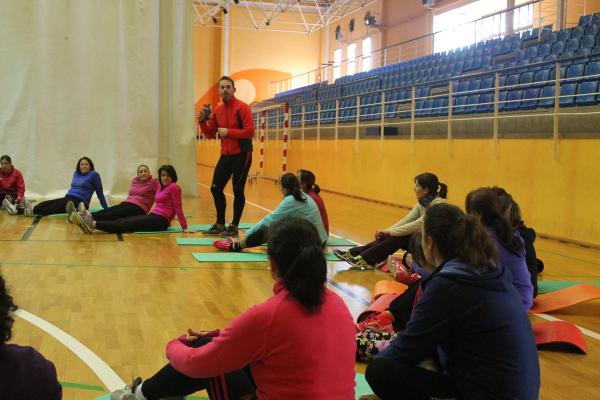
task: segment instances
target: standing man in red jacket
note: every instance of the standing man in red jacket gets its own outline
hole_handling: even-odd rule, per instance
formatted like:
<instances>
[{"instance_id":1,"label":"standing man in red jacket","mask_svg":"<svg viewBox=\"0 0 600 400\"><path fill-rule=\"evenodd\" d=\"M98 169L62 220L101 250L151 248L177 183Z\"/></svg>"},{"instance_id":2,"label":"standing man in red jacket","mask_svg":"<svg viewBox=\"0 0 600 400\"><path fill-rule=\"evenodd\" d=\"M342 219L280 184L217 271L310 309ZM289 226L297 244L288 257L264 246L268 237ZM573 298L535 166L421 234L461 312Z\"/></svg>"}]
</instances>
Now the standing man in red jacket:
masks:
<instances>
[{"instance_id":1,"label":"standing man in red jacket","mask_svg":"<svg viewBox=\"0 0 600 400\"><path fill-rule=\"evenodd\" d=\"M201 110L198 118L202 132L207 138L211 139L217 136L221 139L221 155L215 169L211 186L211 190L214 200L217 216L216 223L202 234L213 235L238 236L238 227L245 204L244 188L252 161L252 141L255 131L251 110L248 105L234 96L236 90L234 82L229 76L222 76L219 81L219 92L222 102L217 105L211 114L206 106ZM225 218L226 202L223 190L230 178L232 178L234 197L234 203L233 218L230 225L225 227Z\"/></svg>"}]
</instances>

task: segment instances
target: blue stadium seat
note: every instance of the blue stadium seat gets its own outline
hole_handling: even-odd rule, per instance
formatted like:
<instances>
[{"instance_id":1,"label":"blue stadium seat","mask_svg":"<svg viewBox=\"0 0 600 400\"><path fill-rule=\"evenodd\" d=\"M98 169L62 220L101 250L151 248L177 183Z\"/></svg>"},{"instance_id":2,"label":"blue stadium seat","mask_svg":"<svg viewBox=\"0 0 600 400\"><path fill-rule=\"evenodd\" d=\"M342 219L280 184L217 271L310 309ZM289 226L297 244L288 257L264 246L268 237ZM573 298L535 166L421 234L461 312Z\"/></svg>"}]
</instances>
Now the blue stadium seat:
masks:
<instances>
[{"instance_id":1,"label":"blue stadium seat","mask_svg":"<svg viewBox=\"0 0 600 400\"><path fill-rule=\"evenodd\" d=\"M576 105L580 106L587 105L594 105L598 103L596 94L598 91L598 81L586 81L579 84L577 93L584 96L578 96L576 99Z\"/></svg>"},{"instance_id":2,"label":"blue stadium seat","mask_svg":"<svg viewBox=\"0 0 600 400\"><path fill-rule=\"evenodd\" d=\"M595 35L586 35L581 38L580 48L583 49L590 49L594 47L595 43Z\"/></svg>"},{"instance_id":3,"label":"blue stadium seat","mask_svg":"<svg viewBox=\"0 0 600 400\"><path fill-rule=\"evenodd\" d=\"M592 19L591 24L600 24L600 12L594 13Z\"/></svg>"},{"instance_id":4,"label":"blue stadium seat","mask_svg":"<svg viewBox=\"0 0 600 400\"><path fill-rule=\"evenodd\" d=\"M585 15L580 17L578 25L581 26L586 26L591 24L593 16L591 15Z\"/></svg>"},{"instance_id":5,"label":"blue stadium seat","mask_svg":"<svg viewBox=\"0 0 600 400\"><path fill-rule=\"evenodd\" d=\"M431 116L433 110L432 109L434 106L434 100L432 99L427 99L424 101L420 101L418 106L416 108L416 116L419 117L426 117Z\"/></svg>"},{"instance_id":6,"label":"blue stadium seat","mask_svg":"<svg viewBox=\"0 0 600 400\"><path fill-rule=\"evenodd\" d=\"M521 102L520 109L523 110L535 109L537 106L540 90L539 86L538 88L527 88L524 93L523 97L523 101Z\"/></svg>"},{"instance_id":7,"label":"blue stadium seat","mask_svg":"<svg viewBox=\"0 0 600 400\"><path fill-rule=\"evenodd\" d=\"M577 78L582 76L583 75L584 65L582 64L575 64L570 66L569 66L567 70L566 78Z\"/></svg>"},{"instance_id":8,"label":"blue stadium seat","mask_svg":"<svg viewBox=\"0 0 600 400\"><path fill-rule=\"evenodd\" d=\"M447 115L448 113L448 98L446 97L437 97L434 101L433 109L432 112L432 116L438 116Z\"/></svg>"},{"instance_id":9,"label":"blue stadium seat","mask_svg":"<svg viewBox=\"0 0 600 400\"><path fill-rule=\"evenodd\" d=\"M452 113L455 114L463 114L465 111L465 104L466 106L468 96L458 96L453 99L453 106Z\"/></svg>"},{"instance_id":10,"label":"blue stadium seat","mask_svg":"<svg viewBox=\"0 0 600 400\"><path fill-rule=\"evenodd\" d=\"M535 73L533 82L539 83L543 85L543 84L547 84L543 82L550 80L549 79L550 71L550 69L541 69L543 70L539 70Z\"/></svg>"},{"instance_id":11,"label":"blue stadium seat","mask_svg":"<svg viewBox=\"0 0 600 400\"><path fill-rule=\"evenodd\" d=\"M560 96L560 106L564 107L575 106L575 96L577 92L577 83L568 83L561 85Z\"/></svg>"},{"instance_id":12,"label":"blue stadium seat","mask_svg":"<svg viewBox=\"0 0 600 400\"><path fill-rule=\"evenodd\" d=\"M594 37L597 35L600 30L600 26L595 24L594 24L587 26L584 31L585 35L590 35Z\"/></svg>"},{"instance_id":13,"label":"blue stadium seat","mask_svg":"<svg viewBox=\"0 0 600 400\"><path fill-rule=\"evenodd\" d=\"M479 94L471 94L473 95L469 95L467 101L467 105L464 109L465 113L473 113L477 111L478 105L479 104L481 95Z\"/></svg>"},{"instance_id":14,"label":"blue stadium seat","mask_svg":"<svg viewBox=\"0 0 600 400\"><path fill-rule=\"evenodd\" d=\"M600 61L592 61L587 64L585 68L585 76L593 76L589 79L593 79L597 80L600 79L600 76L595 76L595 77L592 75L599 75L600 73Z\"/></svg>"},{"instance_id":15,"label":"blue stadium seat","mask_svg":"<svg viewBox=\"0 0 600 400\"><path fill-rule=\"evenodd\" d=\"M561 31L557 32L557 41L559 41L566 42L570 37L570 31L568 30L563 30L565 31Z\"/></svg>"},{"instance_id":16,"label":"blue stadium seat","mask_svg":"<svg viewBox=\"0 0 600 400\"><path fill-rule=\"evenodd\" d=\"M520 78L520 74L516 73L518 74L514 74L508 75L508 76L506 80L506 86L511 86L519 84Z\"/></svg>"},{"instance_id":17,"label":"blue stadium seat","mask_svg":"<svg viewBox=\"0 0 600 400\"><path fill-rule=\"evenodd\" d=\"M492 88L494 87L494 80L495 80L494 76L490 76L483 79L481 85L481 89Z\"/></svg>"},{"instance_id":18,"label":"blue stadium seat","mask_svg":"<svg viewBox=\"0 0 600 400\"><path fill-rule=\"evenodd\" d=\"M579 48L579 37L575 37L577 38L572 38L566 43L565 47L565 51L571 51L573 52Z\"/></svg>"},{"instance_id":19,"label":"blue stadium seat","mask_svg":"<svg viewBox=\"0 0 600 400\"><path fill-rule=\"evenodd\" d=\"M521 74L520 83L523 84L530 83L533 81L534 73L533 71L526 71L528 72L524 72Z\"/></svg>"},{"instance_id":20,"label":"blue stadium seat","mask_svg":"<svg viewBox=\"0 0 600 400\"><path fill-rule=\"evenodd\" d=\"M570 39L576 38L579 38L583 36L584 35L584 31L583 27L577 26L573 28L572 28L570 33L571 33Z\"/></svg>"},{"instance_id":21,"label":"blue stadium seat","mask_svg":"<svg viewBox=\"0 0 600 400\"><path fill-rule=\"evenodd\" d=\"M480 96L480 104L477 108L477 112L482 112L486 113L489 112L493 112L494 108L493 104L488 104L493 102L493 93L485 93L481 95Z\"/></svg>"},{"instance_id":22,"label":"blue stadium seat","mask_svg":"<svg viewBox=\"0 0 600 400\"><path fill-rule=\"evenodd\" d=\"M520 105L520 103L523 97L523 90L521 89L516 89L510 91L507 98L507 101L504 106L504 111L514 111L518 109Z\"/></svg>"},{"instance_id":23,"label":"blue stadium seat","mask_svg":"<svg viewBox=\"0 0 600 400\"><path fill-rule=\"evenodd\" d=\"M539 46L537 57L544 57L550 54L550 52L551 48L549 44L545 43Z\"/></svg>"},{"instance_id":24,"label":"blue stadium seat","mask_svg":"<svg viewBox=\"0 0 600 400\"><path fill-rule=\"evenodd\" d=\"M537 46L539 45L535 45L527 48L525 54L524 58L529 59L531 59L537 56L539 47Z\"/></svg>"},{"instance_id":25,"label":"blue stadium seat","mask_svg":"<svg viewBox=\"0 0 600 400\"><path fill-rule=\"evenodd\" d=\"M557 56L565 50L565 42L561 41L557 41L552 44L551 50L550 54L557 55Z\"/></svg>"}]
</instances>

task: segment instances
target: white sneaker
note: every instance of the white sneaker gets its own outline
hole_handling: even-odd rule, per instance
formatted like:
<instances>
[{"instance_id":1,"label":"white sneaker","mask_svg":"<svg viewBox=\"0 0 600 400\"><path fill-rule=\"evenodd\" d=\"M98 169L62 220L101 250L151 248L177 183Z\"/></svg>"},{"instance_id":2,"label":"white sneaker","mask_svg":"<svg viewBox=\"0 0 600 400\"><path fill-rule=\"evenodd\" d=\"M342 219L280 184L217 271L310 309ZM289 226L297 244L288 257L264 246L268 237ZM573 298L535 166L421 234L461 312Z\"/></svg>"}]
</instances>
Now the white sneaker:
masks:
<instances>
[{"instance_id":1,"label":"white sneaker","mask_svg":"<svg viewBox=\"0 0 600 400\"><path fill-rule=\"evenodd\" d=\"M74 204L72 201L68 201L66 204L65 210L67 219L67 222L72 224L73 222L73 215L76 211Z\"/></svg>"},{"instance_id":2,"label":"white sneaker","mask_svg":"<svg viewBox=\"0 0 600 400\"><path fill-rule=\"evenodd\" d=\"M81 212L79 213L86 211L86 208L84 202L80 202L78 205L78 212Z\"/></svg>"},{"instance_id":3,"label":"white sneaker","mask_svg":"<svg viewBox=\"0 0 600 400\"><path fill-rule=\"evenodd\" d=\"M32 205L34 201L32 201L26 198L23 198L21 203L21 207L24 211L24 215L27 216L34 216L33 211L33 205Z\"/></svg>"},{"instance_id":4,"label":"white sneaker","mask_svg":"<svg viewBox=\"0 0 600 400\"><path fill-rule=\"evenodd\" d=\"M4 199L2 203L2 207L5 208L10 215L14 215L18 214L17 206L13 204L11 196L7 195Z\"/></svg>"}]
</instances>

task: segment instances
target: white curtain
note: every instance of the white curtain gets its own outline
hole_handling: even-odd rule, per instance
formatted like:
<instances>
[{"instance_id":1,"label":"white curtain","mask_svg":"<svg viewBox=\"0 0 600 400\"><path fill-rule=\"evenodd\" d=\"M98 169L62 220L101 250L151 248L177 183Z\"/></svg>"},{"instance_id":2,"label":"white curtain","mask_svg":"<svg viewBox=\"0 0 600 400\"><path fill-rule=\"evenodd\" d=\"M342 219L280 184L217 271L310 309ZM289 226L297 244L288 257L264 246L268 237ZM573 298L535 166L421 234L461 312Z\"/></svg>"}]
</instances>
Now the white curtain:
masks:
<instances>
[{"instance_id":1,"label":"white curtain","mask_svg":"<svg viewBox=\"0 0 600 400\"><path fill-rule=\"evenodd\" d=\"M178 171L180 185L186 195L197 195L194 130L192 0L24 0L0 0L0 154L10 154L14 164L24 175L28 196L61 196L66 193L78 158L85 155L90 157L101 175L106 194L125 194L138 164L148 164L155 175L158 165L172 163Z\"/></svg>"}]
</instances>

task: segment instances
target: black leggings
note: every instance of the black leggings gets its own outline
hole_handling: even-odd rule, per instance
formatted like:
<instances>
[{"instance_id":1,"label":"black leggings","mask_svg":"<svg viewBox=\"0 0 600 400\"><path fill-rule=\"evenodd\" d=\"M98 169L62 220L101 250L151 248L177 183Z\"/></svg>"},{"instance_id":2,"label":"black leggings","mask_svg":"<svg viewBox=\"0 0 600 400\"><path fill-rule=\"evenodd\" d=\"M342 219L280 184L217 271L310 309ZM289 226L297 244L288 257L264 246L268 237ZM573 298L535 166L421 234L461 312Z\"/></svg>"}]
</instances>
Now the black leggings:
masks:
<instances>
[{"instance_id":1,"label":"black leggings","mask_svg":"<svg viewBox=\"0 0 600 400\"><path fill-rule=\"evenodd\" d=\"M234 155L221 155L215 168L211 187L211 191L214 200L217 216L217 224L225 224L225 220L226 200L223 191L230 178L232 178L232 182L234 197L234 201L233 218L231 224L237 226L240 221L245 204L245 199L244 190L248 173L252 163L252 152L245 152Z\"/></svg>"},{"instance_id":2,"label":"black leggings","mask_svg":"<svg viewBox=\"0 0 600 400\"><path fill-rule=\"evenodd\" d=\"M168 363L154 375L150 378L144 381L142 387L142 393L148 400L152 400L169 397L184 396L194 393L201 390L207 390L209 394L210 399L215 400L231 399L232 400L255 400L256 386L250 371L250 367L228 373L222 376L209 378L191 378L177 371ZM208 343L213 339L206 337L202 337L190 345L190 347L199 347Z\"/></svg>"},{"instance_id":3,"label":"black leggings","mask_svg":"<svg viewBox=\"0 0 600 400\"><path fill-rule=\"evenodd\" d=\"M244 248L256 247L261 245L267 242L269 229L268 227L262 227L250 235L245 237L244 242L245 245Z\"/></svg>"},{"instance_id":4,"label":"black leggings","mask_svg":"<svg viewBox=\"0 0 600 400\"><path fill-rule=\"evenodd\" d=\"M388 237L375 240L363 246L359 246L349 249L350 254L354 257L360 255L369 265L373 266L385 260L390 255L401 249L407 250L410 242L411 235L405 235L407 236L395 237Z\"/></svg>"},{"instance_id":5,"label":"black leggings","mask_svg":"<svg viewBox=\"0 0 600 400\"><path fill-rule=\"evenodd\" d=\"M142 215L124 218L112 221L96 221L96 229L110 233L124 233L140 231L162 231L167 230L169 226L169 222L164 216L151 213L147 215Z\"/></svg>"},{"instance_id":6,"label":"black leggings","mask_svg":"<svg viewBox=\"0 0 600 400\"><path fill-rule=\"evenodd\" d=\"M374 392L378 396L383 400L430 400L431 398L448 399L461 399L460 394L452 378L439 372L433 372L428 370L387 358L376 358L367 367L365 375L367 381Z\"/></svg>"},{"instance_id":7,"label":"black leggings","mask_svg":"<svg viewBox=\"0 0 600 400\"><path fill-rule=\"evenodd\" d=\"M66 195L65 197L52 200L45 201L38 204L33 208L34 215L38 215L45 216L55 214L61 214L65 213L66 205L68 201L72 201L77 208L82 201L82 200L70 195ZM88 204L84 202L86 208L88 208Z\"/></svg>"},{"instance_id":8,"label":"black leggings","mask_svg":"<svg viewBox=\"0 0 600 400\"><path fill-rule=\"evenodd\" d=\"M418 281L409 285L405 292L400 295L391 302L387 310L393 315L394 319L393 327L395 332L398 332L405 329L406 324L410 319L414 306L415 298L420 285L420 281Z\"/></svg>"},{"instance_id":9,"label":"black leggings","mask_svg":"<svg viewBox=\"0 0 600 400\"><path fill-rule=\"evenodd\" d=\"M99 221L111 221L119 219L124 218L142 215L146 214L142 208L135 204L127 202L123 202L119 204L93 213L92 214L94 220Z\"/></svg>"}]
</instances>

